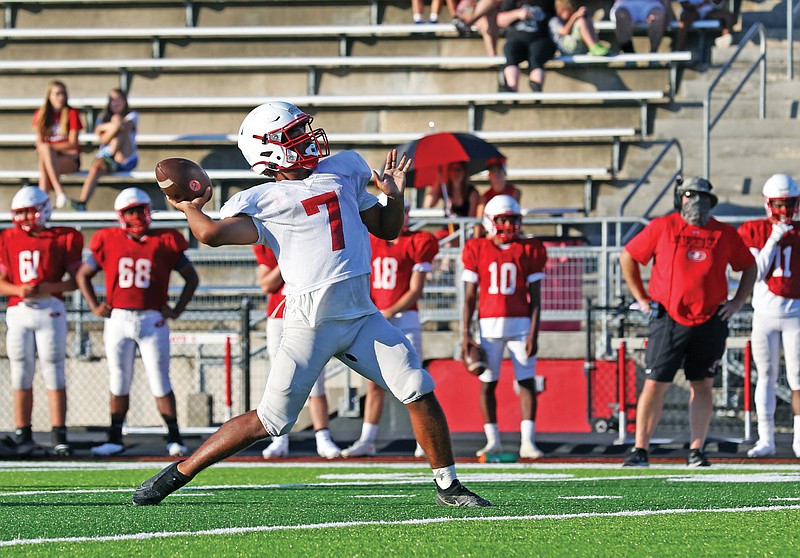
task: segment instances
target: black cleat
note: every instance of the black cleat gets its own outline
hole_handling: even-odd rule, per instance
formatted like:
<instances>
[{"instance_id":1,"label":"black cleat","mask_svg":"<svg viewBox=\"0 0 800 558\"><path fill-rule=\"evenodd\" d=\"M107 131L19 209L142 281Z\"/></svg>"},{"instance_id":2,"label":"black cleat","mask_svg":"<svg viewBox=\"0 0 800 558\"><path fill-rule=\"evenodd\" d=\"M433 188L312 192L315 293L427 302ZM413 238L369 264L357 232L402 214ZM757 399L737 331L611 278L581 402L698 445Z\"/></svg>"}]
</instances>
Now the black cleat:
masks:
<instances>
[{"instance_id":1,"label":"black cleat","mask_svg":"<svg viewBox=\"0 0 800 558\"><path fill-rule=\"evenodd\" d=\"M135 492L132 498L133 504L138 505L157 505L170 494L179 489L189 482L191 478L179 472L177 465L183 461L173 463L143 483Z\"/></svg>"},{"instance_id":2,"label":"black cleat","mask_svg":"<svg viewBox=\"0 0 800 558\"><path fill-rule=\"evenodd\" d=\"M437 505L448 506L485 507L494 505L492 503L480 497L463 486L458 480L454 480L448 489L442 489L437 486L437 490L436 501Z\"/></svg>"},{"instance_id":3,"label":"black cleat","mask_svg":"<svg viewBox=\"0 0 800 558\"><path fill-rule=\"evenodd\" d=\"M687 466L691 468L702 467L710 467L711 463L708 461L707 457L703 451L699 449L690 449L687 459Z\"/></svg>"},{"instance_id":4,"label":"black cleat","mask_svg":"<svg viewBox=\"0 0 800 558\"><path fill-rule=\"evenodd\" d=\"M639 448L633 448L631 452L626 456L623 462L623 467L649 467L648 454L646 450Z\"/></svg>"}]
</instances>

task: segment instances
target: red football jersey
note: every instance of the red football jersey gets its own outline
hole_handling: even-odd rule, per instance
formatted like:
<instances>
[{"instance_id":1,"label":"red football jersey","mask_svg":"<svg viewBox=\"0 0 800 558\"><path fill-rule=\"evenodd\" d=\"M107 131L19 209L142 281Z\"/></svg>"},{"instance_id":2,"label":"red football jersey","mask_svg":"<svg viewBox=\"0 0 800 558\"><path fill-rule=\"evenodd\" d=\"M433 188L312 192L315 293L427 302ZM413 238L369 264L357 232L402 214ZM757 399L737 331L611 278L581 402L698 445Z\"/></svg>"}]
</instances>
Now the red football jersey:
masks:
<instances>
[{"instance_id":1,"label":"red football jersey","mask_svg":"<svg viewBox=\"0 0 800 558\"><path fill-rule=\"evenodd\" d=\"M779 249L775 251L773 259L764 279L770 292L782 297L796 299L800 298L800 223L792 223L792 229L779 241ZM754 248L761 251L772 232L772 224L767 218L759 220L754 220L743 223L738 230L748 248Z\"/></svg>"},{"instance_id":2,"label":"red football jersey","mask_svg":"<svg viewBox=\"0 0 800 558\"><path fill-rule=\"evenodd\" d=\"M734 228L718 221L712 217L707 225L700 227L687 224L678 212L653 220L624 247L640 265L645 265L654 258L649 285L650 298L662 304L675 321L688 327L705 323L717 310L718 306L727 299L728 289L726 269L729 263L735 271L742 271L755 263L754 258Z\"/></svg>"},{"instance_id":3,"label":"red football jersey","mask_svg":"<svg viewBox=\"0 0 800 558\"><path fill-rule=\"evenodd\" d=\"M372 252L371 298L380 311L390 307L405 293L409 290L411 279L415 266L429 267L439 250L438 242L432 234L420 231L413 232L403 231L395 242L383 240L371 235L370 239ZM416 303L409 310L417 310Z\"/></svg>"},{"instance_id":4,"label":"red football jersey","mask_svg":"<svg viewBox=\"0 0 800 558\"><path fill-rule=\"evenodd\" d=\"M285 298L285 283L282 283L281 287L277 292L269 294L266 313L268 317L275 318L284 318L284 313L285 305L281 304ZM273 269L279 265L273 251L268 246L260 244L254 244L253 250L258 264L266 266ZM278 308L277 314L274 312Z\"/></svg>"},{"instance_id":5,"label":"red football jersey","mask_svg":"<svg viewBox=\"0 0 800 558\"><path fill-rule=\"evenodd\" d=\"M171 273L182 259L189 244L181 233L173 229L151 230L140 241L136 241L119 227L100 229L91 239L90 246L94 259L104 272L106 285L106 302L113 308L133 310L160 310L168 302L168 288Z\"/></svg>"},{"instance_id":6,"label":"red football jersey","mask_svg":"<svg viewBox=\"0 0 800 558\"><path fill-rule=\"evenodd\" d=\"M14 227L0 231L0 266L6 273L11 283L18 285L30 283L53 282L61 281L67 271L75 271L80 265L84 240L82 234L74 228L66 227L58 227L46 228L34 236L18 228ZM10 296L8 306L15 306L22 300L16 296ZM61 293L55 296L63 299Z\"/></svg>"},{"instance_id":7,"label":"red football jersey","mask_svg":"<svg viewBox=\"0 0 800 558\"><path fill-rule=\"evenodd\" d=\"M471 272L478 275L479 294L478 311L480 318L518 317L531 317L531 312L528 285L528 277L535 274L544 273L547 257L546 249L538 239L524 239L512 242L502 247L496 246L492 240L485 238L471 238L466 242L462 254L462 261L466 272Z\"/></svg>"}]
</instances>

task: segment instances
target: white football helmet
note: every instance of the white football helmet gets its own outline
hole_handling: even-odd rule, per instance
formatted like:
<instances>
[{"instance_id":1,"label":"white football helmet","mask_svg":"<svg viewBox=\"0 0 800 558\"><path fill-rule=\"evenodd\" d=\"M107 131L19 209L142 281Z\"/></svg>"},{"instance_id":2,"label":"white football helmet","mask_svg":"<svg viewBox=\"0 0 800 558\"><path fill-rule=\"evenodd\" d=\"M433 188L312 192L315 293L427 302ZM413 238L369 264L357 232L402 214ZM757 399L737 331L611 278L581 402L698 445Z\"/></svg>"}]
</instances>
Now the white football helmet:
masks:
<instances>
[{"instance_id":1,"label":"white football helmet","mask_svg":"<svg viewBox=\"0 0 800 558\"><path fill-rule=\"evenodd\" d=\"M483 225L486 230L489 237L499 237L504 243L510 242L519 236L521 228L522 216L519 204L513 197L506 195L496 195L484 206ZM497 223L498 217L512 217L511 222L507 223Z\"/></svg>"},{"instance_id":2,"label":"white football helmet","mask_svg":"<svg viewBox=\"0 0 800 558\"><path fill-rule=\"evenodd\" d=\"M782 222L788 224L792 222L798 209L798 202L800 202L800 188L795 180L787 174L773 174L765 183L762 190L762 194L764 199L766 214L769 219L776 222ZM781 207L775 207L770 203L776 201L784 201Z\"/></svg>"},{"instance_id":3,"label":"white football helmet","mask_svg":"<svg viewBox=\"0 0 800 558\"><path fill-rule=\"evenodd\" d=\"M280 101L273 101L261 105L252 110L244 119L239 130L238 147L254 172L260 174L298 168L313 169L317 166L319 159L330 154L327 136L322 128L313 129L311 125L313 118L291 103ZM297 134L295 128L301 128L303 133Z\"/></svg>"},{"instance_id":4,"label":"white football helmet","mask_svg":"<svg viewBox=\"0 0 800 558\"><path fill-rule=\"evenodd\" d=\"M122 190L115 200L114 205L114 209L117 213L119 222L122 229L135 235L141 235L149 228L151 221L151 200L148 194L139 188L132 187ZM124 215L122 211L136 207L142 207L142 210L132 214Z\"/></svg>"},{"instance_id":5,"label":"white football helmet","mask_svg":"<svg viewBox=\"0 0 800 558\"><path fill-rule=\"evenodd\" d=\"M14 225L26 232L37 231L44 228L52 213L52 208L48 194L39 188L34 186L29 186L19 190L13 197L11 203L11 208L12 218ZM31 219L28 215L28 211L26 211L34 208L35 212Z\"/></svg>"}]
</instances>

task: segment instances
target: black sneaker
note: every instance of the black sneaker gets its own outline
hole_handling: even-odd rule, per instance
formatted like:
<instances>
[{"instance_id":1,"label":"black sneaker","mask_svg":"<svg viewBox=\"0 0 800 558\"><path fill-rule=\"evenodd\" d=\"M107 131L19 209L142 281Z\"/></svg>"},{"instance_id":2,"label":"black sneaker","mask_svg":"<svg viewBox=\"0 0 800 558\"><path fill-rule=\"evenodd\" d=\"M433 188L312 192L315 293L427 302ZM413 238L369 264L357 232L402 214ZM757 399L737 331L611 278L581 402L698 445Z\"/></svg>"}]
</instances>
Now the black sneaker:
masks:
<instances>
[{"instance_id":1,"label":"black sneaker","mask_svg":"<svg viewBox=\"0 0 800 558\"><path fill-rule=\"evenodd\" d=\"M86 202L84 202L76 200L70 200L70 204L71 206L75 211L84 212L86 211Z\"/></svg>"},{"instance_id":2,"label":"black sneaker","mask_svg":"<svg viewBox=\"0 0 800 558\"><path fill-rule=\"evenodd\" d=\"M437 484L437 490L436 501L437 505L448 506L485 507L494 505L488 501L480 497L463 486L458 480L454 480L448 489L441 489Z\"/></svg>"},{"instance_id":3,"label":"black sneaker","mask_svg":"<svg viewBox=\"0 0 800 558\"><path fill-rule=\"evenodd\" d=\"M57 456L62 457L68 457L73 455L73 451L71 446L66 443L56 444L53 449L53 453Z\"/></svg>"},{"instance_id":4,"label":"black sneaker","mask_svg":"<svg viewBox=\"0 0 800 558\"><path fill-rule=\"evenodd\" d=\"M710 467L711 465L707 457L703 451L699 449L690 449L687 459L687 466L691 468L702 467Z\"/></svg>"},{"instance_id":5,"label":"black sneaker","mask_svg":"<svg viewBox=\"0 0 800 558\"><path fill-rule=\"evenodd\" d=\"M456 29L457 33L462 37L467 37L471 35L471 30L461 18L456 17L452 19L452 23Z\"/></svg>"},{"instance_id":6,"label":"black sneaker","mask_svg":"<svg viewBox=\"0 0 800 558\"><path fill-rule=\"evenodd\" d=\"M178 465L183 461L173 463L143 483L134 493L132 500L135 505L158 505L163 499L189 482L191 478L179 472Z\"/></svg>"},{"instance_id":7,"label":"black sneaker","mask_svg":"<svg viewBox=\"0 0 800 558\"><path fill-rule=\"evenodd\" d=\"M648 454L647 450L639 448L633 448L629 454L625 458L623 462L623 467L649 467Z\"/></svg>"}]
</instances>

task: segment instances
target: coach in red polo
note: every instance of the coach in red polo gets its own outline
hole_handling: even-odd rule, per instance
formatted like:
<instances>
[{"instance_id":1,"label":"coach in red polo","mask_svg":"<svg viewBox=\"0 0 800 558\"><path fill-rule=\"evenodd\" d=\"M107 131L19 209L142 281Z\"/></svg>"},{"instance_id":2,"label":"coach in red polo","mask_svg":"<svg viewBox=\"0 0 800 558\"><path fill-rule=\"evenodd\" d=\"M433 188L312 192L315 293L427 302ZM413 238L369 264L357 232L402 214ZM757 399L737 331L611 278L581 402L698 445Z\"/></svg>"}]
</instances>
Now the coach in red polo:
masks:
<instances>
[{"instance_id":1,"label":"coach in red polo","mask_svg":"<svg viewBox=\"0 0 800 558\"><path fill-rule=\"evenodd\" d=\"M689 416L690 428L690 449L686 464L690 467L710 466L703 449L711 418L713 379L718 370L728 332L727 322L744 304L752 290L756 275L755 260L734 228L711 217L710 211L718 201L708 180L695 177L676 185L674 196L676 212L653 220L626 245L620 256L621 269L632 294L641 308L651 312L649 340L646 352L646 379L637 403L635 446L625 459L624 466L649 466L647 452L652 435L660 419L665 395L679 368L683 367L685 375L690 384ZM729 263L734 271L743 271L735 297L728 301L727 267ZM648 294L643 285L640 268L653 260Z\"/></svg>"}]
</instances>

